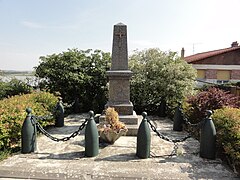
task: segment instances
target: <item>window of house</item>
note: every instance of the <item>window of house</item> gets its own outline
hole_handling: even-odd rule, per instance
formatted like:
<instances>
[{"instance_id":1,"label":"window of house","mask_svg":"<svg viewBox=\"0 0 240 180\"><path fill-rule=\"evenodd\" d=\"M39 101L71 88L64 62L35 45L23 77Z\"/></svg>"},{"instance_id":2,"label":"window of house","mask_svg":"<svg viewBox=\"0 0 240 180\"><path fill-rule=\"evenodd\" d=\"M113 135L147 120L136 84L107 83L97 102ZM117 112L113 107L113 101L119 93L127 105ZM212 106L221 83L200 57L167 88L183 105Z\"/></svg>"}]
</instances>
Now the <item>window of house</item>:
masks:
<instances>
[{"instance_id":1,"label":"window of house","mask_svg":"<svg viewBox=\"0 0 240 180\"><path fill-rule=\"evenodd\" d=\"M221 84L229 82L230 78L230 73L231 75L230 71L224 70L218 70L217 73L217 83Z\"/></svg>"},{"instance_id":2,"label":"window of house","mask_svg":"<svg viewBox=\"0 0 240 180\"><path fill-rule=\"evenodd\" d=\"M197 78L200 79L205 79L205 70L197 70Z\"/></svg>"},{"instance_id":3,"label":"window of house","mask_svg":"<svg viewBox=\"0 0 240 180\"><path fill-rule=\"evenodd\" d=\"M230 82L227 80L217 80L217 84L224 84Z\"/></svg>"}]
</instances>

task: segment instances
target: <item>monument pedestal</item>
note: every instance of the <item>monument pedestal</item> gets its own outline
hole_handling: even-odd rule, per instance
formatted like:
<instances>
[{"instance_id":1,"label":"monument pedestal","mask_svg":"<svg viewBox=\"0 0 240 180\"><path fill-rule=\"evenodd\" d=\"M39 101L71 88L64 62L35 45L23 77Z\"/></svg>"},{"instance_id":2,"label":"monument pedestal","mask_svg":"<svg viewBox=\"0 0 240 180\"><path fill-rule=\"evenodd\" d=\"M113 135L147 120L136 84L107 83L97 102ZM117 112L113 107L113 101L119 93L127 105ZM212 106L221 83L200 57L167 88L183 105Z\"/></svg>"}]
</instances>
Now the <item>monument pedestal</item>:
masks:
<instances>
[{"instance_id":1,"label":"monument pedestal","mask_svg":"<svg viewBox=\"0 0 240 180\"><path fill-rule=\"evenodd\" d=\"M137 132L139 124L138 116L136 114L133 110L133 105L130 101L130 79L133 73L128 69L128 60L127 37L127 26L121 23L114 25L113 39L112 54L112 60L111 69L107 72L107 76L109 79L109 98L108 102L105 106L105 108L112 107L118 112L120 121L126 124L128 131L127 135L137 135ZM100 116L100 122L105 120L105 115Z\"/></svg>"}]
</instances>

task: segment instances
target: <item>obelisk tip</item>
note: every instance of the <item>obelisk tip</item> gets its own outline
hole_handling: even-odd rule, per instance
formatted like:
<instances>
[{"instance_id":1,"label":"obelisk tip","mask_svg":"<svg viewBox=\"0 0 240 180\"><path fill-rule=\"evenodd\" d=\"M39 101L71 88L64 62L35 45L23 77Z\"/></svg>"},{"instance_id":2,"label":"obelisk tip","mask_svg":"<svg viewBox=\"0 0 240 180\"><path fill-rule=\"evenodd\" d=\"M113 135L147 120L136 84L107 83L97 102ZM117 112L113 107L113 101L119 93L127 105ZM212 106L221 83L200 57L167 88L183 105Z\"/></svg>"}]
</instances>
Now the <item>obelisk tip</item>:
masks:
<instances>
[{"instance_id":1,"label":"obelisk tip","mask_svg":"<svg viewBox=\"0 0 240 180\"><path fill-rule=\"evenodd\" d=\"M114 26L127 26L121 22L119 22L119 23Z\"/></svg>"}]
</instances>

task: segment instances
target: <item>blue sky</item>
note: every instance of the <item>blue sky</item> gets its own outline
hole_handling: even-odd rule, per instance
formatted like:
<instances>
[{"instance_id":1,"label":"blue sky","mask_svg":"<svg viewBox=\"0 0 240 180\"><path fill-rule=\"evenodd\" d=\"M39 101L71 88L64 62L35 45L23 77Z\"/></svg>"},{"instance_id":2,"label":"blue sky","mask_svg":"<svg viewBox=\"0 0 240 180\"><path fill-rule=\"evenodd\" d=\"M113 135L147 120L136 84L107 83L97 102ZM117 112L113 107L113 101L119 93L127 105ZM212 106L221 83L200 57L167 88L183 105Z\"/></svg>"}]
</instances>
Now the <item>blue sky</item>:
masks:
<instances>
[{"instance_id":1,"label":"blue sky","mask_svg":"<svg viewBox=\"0 0 240 180\"><path fill-rule=\"evenodd\" d=\"M106 52L111 52L113 25L121 22L127 25L128 31L128 40L129 54L136 49L159 48L164 51L170 50L179 52L183 46L186 51L186 55L223 48L229 47L234 40L240 42L240 25L239 20L240 4L240 0L0 0L0 70L32 70L33 67L38 65L40 56L66 51L69 48L90 49L100 49Z\"/></svg>"}]
</instances>

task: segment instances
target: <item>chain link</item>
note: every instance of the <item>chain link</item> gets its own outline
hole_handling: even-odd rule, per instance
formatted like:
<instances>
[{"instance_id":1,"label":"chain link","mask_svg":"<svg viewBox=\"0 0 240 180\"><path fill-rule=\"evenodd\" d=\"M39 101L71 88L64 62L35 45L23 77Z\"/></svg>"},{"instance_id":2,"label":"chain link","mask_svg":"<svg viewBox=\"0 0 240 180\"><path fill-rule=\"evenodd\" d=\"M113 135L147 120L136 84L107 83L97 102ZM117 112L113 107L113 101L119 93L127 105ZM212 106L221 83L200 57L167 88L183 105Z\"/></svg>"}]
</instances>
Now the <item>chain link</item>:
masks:
<instances>
[{"instance_id":1,"label":"chain link","mask_svg":"<svg viewBox=\"0 0 240 180\"><path fill-rule=\"evenodd\" d=\"M198 138L199 138L200 132L200 130L206 121L205 120L204 118L202 121L201 121L197 123L193 124L191 123L182 111L181 112L183 119L183 120L187 127L187 130L193 137Z\"/></svg>"},{"instance_id":2,"label":"chain link","mask_svg":"<svg viewBox=\"0 0 240 180\"><path fill-rule=\"evenodd\" d=\"M147 119L147 121L149 124L151 128L157 135L159 137L162 139L167 141L170 142L174 143L174 145L173 150L169 156L172 156L177 155L178 145L179 142L182 142L191 137L191 135L189 134L186 136L180 139L172 139L164 135L158 131L157 130L156 126L153 125L149 119Z\"/></svg>"},{"instance_id":3,"label":"chain link","mask_svg":"<svg viewBox=\"0 0 240 180\"><path fill-rule=\"evenodd\" d=\"M153 125L149 119L147 119L147 121L149 124L151 128L161 139L171 142L175 143L182 142L191 137L191 135L189 134L186 136L180 139L172 139L164 135L158 131L157 130L155 126Z\"/></svg>"},{"instance_id":4,"label":"chain link","mask_svg":"<svg viewBox=\"0 0 240 180\"><path fill-rule=\"evenodd\" d=\"M183 114L183 119L186 124L192 127L196 127L196 128L200 129L202 125L202 121L198 122L199 123L192 124L184 115L183 113L182 116Z\"/></svg>"},{"instance_id":5,"label":"chain link","mask_svg":"<svg viewBox=\"0 0 240 180\"><path fill-rule=\"evenodd\" d=\"M173 148L173 150L170 155L171 156L177 155L178 145L177 141L176 143L175 141Z\"/></svg>"},{"instance_id":6,"label":"chain link","mask_svg":"<svg viewBox=\"0 0 240 180\"><path fill-rule=\"evenodd\" d=\"M187 116L183 113L182 108L179 108L180 111L183 118L184 123L187 125L192 126L190 127L195 127L199 129L200 129L203 123L203 121L201 121L197 123L193 124L188 120Z\"/></svg>"},{"instance_id":7,"label":"chain link","mask_svg":"<svg viewBox=\"0 0 240 180\"><path fill-rule=\"evenodd\" d=\"M43 134L50 139L57 142L63 141L64 142L69 140L70 139L76 137L79 133L80 135L80 131L83 130L86 125L86 124L88 120L89 119L85 119L85 121L80 125L79 129L71 134L70 136L62 138L57 138L48 133L40 124L37 120L39 118L35 116L32 116L32 118L35 123L37 127L40 131Z\"/></svg>"}]
</instances>

